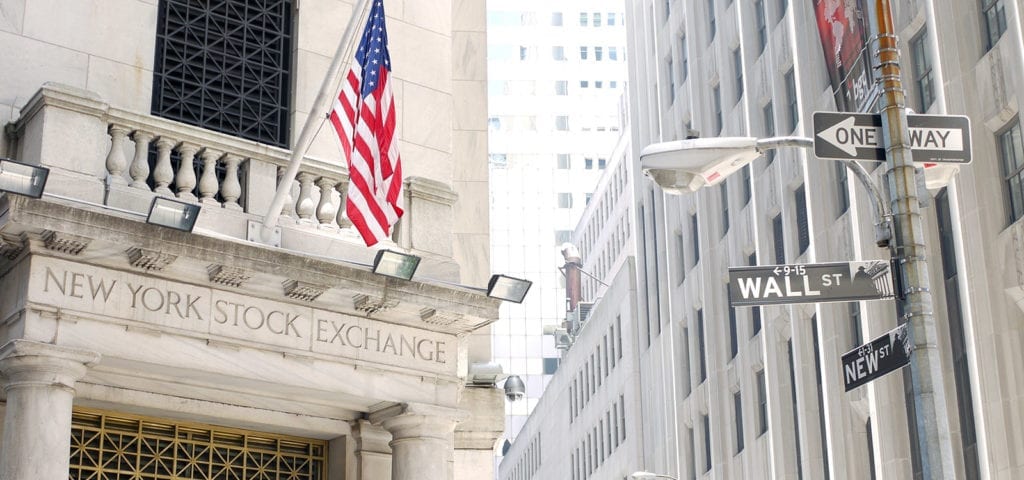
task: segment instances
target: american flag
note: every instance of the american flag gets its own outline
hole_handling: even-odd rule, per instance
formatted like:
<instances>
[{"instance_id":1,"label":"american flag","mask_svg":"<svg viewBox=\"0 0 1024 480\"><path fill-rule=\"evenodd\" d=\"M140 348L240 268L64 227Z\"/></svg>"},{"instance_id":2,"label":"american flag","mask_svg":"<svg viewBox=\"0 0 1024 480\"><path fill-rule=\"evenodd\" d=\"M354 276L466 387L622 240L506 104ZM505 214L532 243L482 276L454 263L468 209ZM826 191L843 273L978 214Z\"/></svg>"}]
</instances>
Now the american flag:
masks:
<instances>
[{"instance_id":1,"label":"american flag","mask_svg":"<svg viewBox=\"0 0 1024 480\"><path fill-rule=\"evenodd\" d=\"M346 210L347 216L362 236L368 247L390 236L391 228L403 214L401 160L394 137L396 117L390 80L390 57L388 52L383 0L373 0L373 5L353 62L329 118L339 136L348 165L350 178L347 195Z\"/></svg>"}]
</instances>

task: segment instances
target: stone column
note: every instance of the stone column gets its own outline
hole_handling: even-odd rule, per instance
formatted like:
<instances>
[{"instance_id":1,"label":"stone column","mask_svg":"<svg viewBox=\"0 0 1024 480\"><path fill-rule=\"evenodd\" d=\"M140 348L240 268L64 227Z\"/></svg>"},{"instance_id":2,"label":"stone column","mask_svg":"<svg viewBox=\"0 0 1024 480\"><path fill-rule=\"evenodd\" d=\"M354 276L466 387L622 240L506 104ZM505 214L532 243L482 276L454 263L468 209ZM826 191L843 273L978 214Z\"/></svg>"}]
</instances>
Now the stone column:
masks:
<instances>
[{"instance_id":1,"label":"stone column","mask_svg":"<svg viewBox=\"0 0 1024 480\"><path fill-rule=\"evenodd\" d=\"M357 480L387 479L392 469L391 458L391 449L389 445L391 435L379 426L371 424L369 421L360 419L352 423L352 437L355 443L355 455Z\"/></svg>"},{"instance_id":2,"label":"stone column","mask_svg":"<svg viewBox=\"0 0 1024 480\"><path fill-rule=\"evenodd\" d=\"M0 478L7 480L64 480L68 479L72 406L75 382L86 374L87 368L99 360L99 355L90 351L25 340L12 340L0 348L0 371L5 377L3 385L7 399L3 431L3 448L0 452Z\"/></svg>"},{"instance_id":3,"label":"stone column","mask_svg":"<svg viewBox=\"0 0 1024 480\"><path fill-rule=\"evenodd\" d=\"M381 426L391 433L392 465L391 480L453 480L454 445L453 434L456 423L465 416L465 412L457 409L422 404L404 403L378 410L370 415L370 421Z\"/></svg>"}]
</instances>

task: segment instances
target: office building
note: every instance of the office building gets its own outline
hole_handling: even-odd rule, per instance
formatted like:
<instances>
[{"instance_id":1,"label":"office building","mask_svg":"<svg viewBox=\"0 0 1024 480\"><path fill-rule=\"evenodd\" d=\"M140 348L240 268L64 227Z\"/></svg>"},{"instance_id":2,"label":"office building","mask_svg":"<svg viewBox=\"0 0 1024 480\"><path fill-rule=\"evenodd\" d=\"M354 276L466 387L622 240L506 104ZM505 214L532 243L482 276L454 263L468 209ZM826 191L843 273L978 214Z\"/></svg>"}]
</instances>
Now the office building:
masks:
<instances>
[{"instance_id":1,"label":"office building","mask_svg":"<svg viewBox=\"0 0 1024 480\"><path fill-rule=\"evenodd\" d=\"M620 105L625 85L625 31L622 0L544 2L537 0L493 0L488 2L488 69L491 249L491 267L534 282L524 304L501 306L498 322L493 325L493 359L506 373L521 376L527 389L523 400L506 404L506 437L511 440L534 407L558 365L560 355L551 338L543 336L544 325L558 325L565 319L564 280L558 269L564 262L558 248L567 241L593 194L597 179L607 169L623 124Z\"/></svg>"},{"instance_id":2,"label":"office building","mask_svg":"<svg viewBox=\"0 0 1024 480\"><path fill-rule=\"evenodd\" d=\"M261 224L346 24L361 1L34 0L6 2L0 10L0 119L5 125L0 152L22 164L49 168L42 198L0 193L0 380L3 384L0 477L7 479L130 478L474 479L492 475L494 446L502 431L504 397L486 372L471 367L491 359L486 326L497 319L499 301L484 294L489 275L487 212L486 14L482 2L386 1L398 141L403 161L406 212L392 238L368 249L351 227L343 203L349 177L333 128L323 125L305 156L279 221L263 237ZM193 230L182 232L151 223L154 198L201 207ZM385 249L415 255L421 260L411 280L382 276L370 266ZM27 171L4 160L2 178ZM352 23L361 32L365 19Z\"/></svg>"}]
</instances>

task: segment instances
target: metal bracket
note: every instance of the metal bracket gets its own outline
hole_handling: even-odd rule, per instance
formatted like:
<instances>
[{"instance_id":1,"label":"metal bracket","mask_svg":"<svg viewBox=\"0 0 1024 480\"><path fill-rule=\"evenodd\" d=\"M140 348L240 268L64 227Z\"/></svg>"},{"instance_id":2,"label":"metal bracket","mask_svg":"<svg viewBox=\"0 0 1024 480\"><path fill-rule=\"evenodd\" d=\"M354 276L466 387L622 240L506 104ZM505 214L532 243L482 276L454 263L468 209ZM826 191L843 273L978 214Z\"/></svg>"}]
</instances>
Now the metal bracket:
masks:
<instances>
[{"instance_id":1,"label":"metal bracket","mask_svg":"<svg viewBox=\"0 0 1024 480\"><path fill-rule=\"evenodd\" d=\"M252 220L248 220L247 231L247 240L251 242L259 243L277 247L281 246L281 226L275 226L273 229L271 238L266 241L262 238L261 232L263 226L262 222Z\"/></svg>"}]
</instances>

